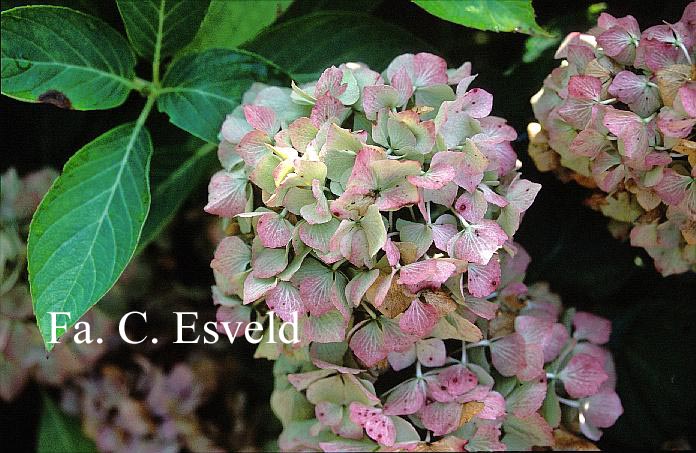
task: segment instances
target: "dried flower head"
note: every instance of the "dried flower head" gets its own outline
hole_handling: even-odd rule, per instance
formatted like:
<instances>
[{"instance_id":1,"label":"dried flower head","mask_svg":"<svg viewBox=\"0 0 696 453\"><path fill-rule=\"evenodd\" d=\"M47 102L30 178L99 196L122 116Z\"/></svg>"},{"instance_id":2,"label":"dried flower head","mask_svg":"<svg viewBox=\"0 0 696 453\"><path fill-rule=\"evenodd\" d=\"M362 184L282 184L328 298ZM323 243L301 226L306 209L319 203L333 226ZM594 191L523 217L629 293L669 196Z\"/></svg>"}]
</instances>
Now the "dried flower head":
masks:
<instances>
[{"instance_id":1,"label":"dried flower head","mask_svg":"<svg viewBox=\"0 0 696 453\"><path fill-rule=\"evenodd\" d=\"M530 125L530 153L541 171L555 170L565 179L573 179L596 191L587 203L613 220L612 233L629 238L633 246L642 247L653 257L657 270L666 275L696 270L696 144L693 140L693 127L696 123L696 88L694 62L696 47L696 2L690 2L679 21L650 27L641 33L637 21L631 16L616 18L606 13L600 15L597 26L585 34L573 32L563 41L555 56L564 60L547 78L542 89L531 99L535 114L541 126Z\"/></svg>"}]
</instances>

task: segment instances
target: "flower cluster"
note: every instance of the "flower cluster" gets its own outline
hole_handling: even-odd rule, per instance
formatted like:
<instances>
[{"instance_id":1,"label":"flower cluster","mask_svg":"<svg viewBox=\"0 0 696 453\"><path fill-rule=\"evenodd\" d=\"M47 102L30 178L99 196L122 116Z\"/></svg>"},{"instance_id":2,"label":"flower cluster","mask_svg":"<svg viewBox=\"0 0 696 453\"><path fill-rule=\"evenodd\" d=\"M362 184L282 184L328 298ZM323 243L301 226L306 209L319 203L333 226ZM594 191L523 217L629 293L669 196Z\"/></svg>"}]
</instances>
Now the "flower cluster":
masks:
<instances>
[{"instance_id":1,"label":"flower cluster","mask_svg":"<svg viewBox=\"0 0 696 453\"><path fill-rule=\"evenodd\" d=\"M197 410L204 401L206 389L200 376L196 376L193 368L186 362L178 362L167 373L143 357L136 357L138 372L130 372L113 365L105 365L95 374L79 379L63 392L62 406L66 412L81 416L84 431L96 444L100 452L123 452L130 451L147 452L178 451L183 447L191 451L220 451L203 432L196 414Z\"/></svg>"},{"instance_id":2,"label":"flower cluster","mask_svg":"<svg viewBox=\"0 0 696 453\"><path fill-rule=\"evenodd\" d=\"M58 174L52 169L43 169L19 178L14 169L9 169L2 177L0 212L0 273L2 277L0 291L0 399L7 401L14 399L22 390L30 378L47 385L59 386L68 379L88 370L106 351L107 344L76 344L71 340L75 332L70 332L51 354L47 357L32 311L32 305L25 273L26 246L24 239L28 231L29 221L39 202ZM93 310L84 318L93 328L93 336L107 335L114 330L112 323L99 311Z\"/></svg>"},{"instance_id":3,"label":"flower cluster","mask_svg":"<svg viewBox=\"0 0 696 453\"><path fill-rule=\"evenodd\" d=\"M350 63L325 70L317 82L288 89L255 85L245 97L245 105L229 115L222 128L219 156L224 168L211 178L207 211L225 218L231 235L221 240L211 264L216 278L215 302L219 304L218 321L249 322L253 313L262 318L266 306L286 322L298 315L304 342L327 343L349 341L353 352L365 366L371 367L391 354L412 346L439 325L468 325L466 340L480 335L476 326L455 311L469 297L485 297L495 291L501 280L501 259L515 251L510 241L525 210L530 206L540 186L520 178L515 153L510 144L517 134L502 118L490 116L493 95L479 88L468 89L475 77L468 63L456 70L447 70L445 61L433 54L399 55L381 75L360 64Z\"/></svg>"},{"instance_id":4,"label":"flower cluster","mask_svg":"<svg viewBox=\"0 0 696 453\"><path fill-rule=\"evenodd\" d=\"M531 448L564 444L571 438L576 446L582 441L569 432L577 430L595 441L602 435L600 429L612 426L623 410L615 390L615 375L612 356L603 346L609 339L611 327L609 321L589 313L563 309L559 298L543 282L528 287L521 282L528 262L524 251L520 249L515 259L504 265L502 289L494 296L476 301L478 308L491 314L478 320L483 337L475 342L451 342L459 337L457 330L438 328L410 347L388 355L387 359L393 371L378 376L358 367L343 344L316 344L292 357L283 355L276 364L275 409L286 425L279 444L283 450L372 451L380 446L411 451L527 450ZM293 418L285 408L294 397L295 407L306 405L311 411L296 411ZM459 311L468 319L478 318L470 309Z\"/></svg>"},{"instance_id":5,"label":"flower cluster","mask_svg":"<svg viewBox=\"0 0 696 453\"><path fill-rule=\"evenodd\" d=\"M354 62L325 70L317 82L288 89L256 85L245 96L244 103L223 124L218 155L224 168L211 178L207 212L223 217L226 232L211 263L216 281L213 291L218 321L236 323L265 322L271 311L286 322L298 316L302 343L291 347L261 342L256 356L277 359L275 391L270 404L286 428L279 442L282 449L366 450L377 447L416 448L438 441L441 448L472 449L553 445L553 427L560 425L560 402L581 414L583 431L598 439L599 428L610 426L623 410L613 388L611 356L599 345L608 341L609 322L589 314L567 312L562 324L560 302L542 286L527 288L521 281L529 260L525 251L511 240L525 211L532 203L540 186L520 178L515 152L510 145L517 133L500 118L490 116L493 96L479 88L468 89L474 78L469 63L450 71L442 58L423 53L398 56L382 75ZM387 392L377 392L383 377L402 382Z\"/></svg>"},{"instance_id":6,"label":"flower cluster","mask_svg":"<svg viewBox=\"0 0 696 453\"><path fill-rule=\"evenodd\" d=\"M612 231L618 236L630 236L631 244L645 249L654 259L656 267L664 276L696 269L696 144L693 140L693 127L696 123L696 78L694 62L696 55L696 2L690 2L678 22L653 26L641 32L634 16L616 18L604 12L599 18L597 26L585 34L575 32L568 35L555 55L565 60L545 80L543 88L531 99L535 115L540 124L530 123L530 153L541 171L553 170L597 191L587 202L613 220Z\"/></svg>"}]
</instances>

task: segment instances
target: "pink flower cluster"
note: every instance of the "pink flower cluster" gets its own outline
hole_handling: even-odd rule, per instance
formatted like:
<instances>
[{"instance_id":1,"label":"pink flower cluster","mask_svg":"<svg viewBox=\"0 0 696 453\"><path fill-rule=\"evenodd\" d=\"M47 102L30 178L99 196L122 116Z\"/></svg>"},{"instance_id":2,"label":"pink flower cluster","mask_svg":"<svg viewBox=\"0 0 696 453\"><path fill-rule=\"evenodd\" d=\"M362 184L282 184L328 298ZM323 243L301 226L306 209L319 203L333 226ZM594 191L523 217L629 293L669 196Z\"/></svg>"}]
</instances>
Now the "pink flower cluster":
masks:
<instances>
[{"instance_id":1,"label":"pink flower cluster","mask_svg":"<svg viewBox=\"0 0 696 453\"><path fill-rule=\"evenodd\" d=\"M678 22L653 26L641 32L637 21L631 15L618 19L604 12L599 18L597 26L585 34L574 32L567 36L555 55L565 60L547 78L542 89L532 100L535 115L541 125L530 125L530 152L540 170L560 170L585 185L596 189L597 193L589 200L591 205L615 221L613 232L620 236L630 236L631 244L645 249L654 259L656 267L664 276L696 269L696 144L693 140L693 127L696 123L696 88L694 62L696 55L696 2L690 2Z\"/></svg>"},{"instance_id":2,"label":"pink flower cluster","mask_svg":"<svg viewBox=\"0 0 696 453\"><path fill-rule=\"evenodd\" d=\"M286 428L278 443L285 450L316 448L335 451L425 447L426 442L442 442L441 448L494 449L553 445L553 428L560 426L560 401L595 439L600 428L612 425L622 410L613 388L613 365L610 354L599 345L608 342L610 325L606 320L584 313L565 312L575 327L561 322L561 303L542 286L528 288L521 282L530 257L511 239L541 186L520 178L516 155L510 144L517 134L503 119L490 116L493 96L480 88L468 89L475 77L468 63L453 71L437 56L424 53L398 56L382 74L352 62L325 70L317 82L289 89L256 85L245 95L244 105L228 116L222 128L218 155L224 168L211 178L207 212L221 216L226 233L211 263L217 284L212 289L218 320L234 323L267 322L271 310L284 322L299 317L301 344L290 347L261 343L256 355L277 360L275 393L270 402ZM385 393L375 391L379 375L394 376L399 385Z\"/></svg>"},{"instance_id":3,"label":"pink flower cluster","mask_svg":"<svg viewBox=\"0 0 696 453\"><path fill-rule=\"evenodd\" d=\"M182 447L192 451L221 451L204 433L196 412L205 399L205 388L188 363L182 362L175 364L169 372L165 372L143 357L136 357L137 367L135 372L124 370L112 365L103 366L98 372L78 380L63 391L62 406L66 412L81 416L84 433L94 441L100 452L122 452L131 451L146 452L179 451Z\"/></svg>"},{"instance_id":4,"label":"pink flower cluster","mask_svg":"<svg viewBox=\"0 0 696 453\"><path fill-rule=\"evenodd\" d=\"M74 332L67 333L65 340L47 357L32 311L32 304L25 272L26 245L25 241L31 216L58 173L54 169L47 168L28 174L21 179L12 167L2 175L0 210L0 245L2 252L0 263L0 340L0 400L11 401L22 391L30 379L46 385L58 386L89 369L106 352L107 344L75 344L72 340ZM112 322L98 310L92 310L84 318L92 326L94 336L107 336L114 331Z\"/></svg>"},{"instance_id":5,"label":"pink flower cluster","mask_svg":"<svg viewBox=\"0 0 696 453\"><path fill-rule=\"evenodd\" d=\"M211 178L206 211L223 217L233 235L221 240L211 264L216 277L215 302L220 304L219 321L248 322L255 311L262 317L266 307L288 322L296 313L302 325L302 340L325 343L349 341L351 349L366 366L372 366L404 346L412 345L443 322L468 323L455 309L469 297L485 297L495 291L501 281L501 258L514 252L511 239L525 210L529 207L541 186L520 178L515 153L510 144L517 134L502 118L491 116L492 94L469 85L474 79L468 63L456 70L447 70L445 61L433 54L399 55L382 75L360 64L350 63L325 70L317 82L289 89L256 85L245 97L246 104L230 115L222 126L219 156L224 168Z\"/></svg>"},{"instance_id":6,"label":"pink flower cluster","mask_svg":"<svg viewBox=\"0 0 696 453\"><path fill-rule=\"evenodd\" d=\"M358 367L344 349L313 344L308 354L314 369L287 376L288 382L314 406L314 416L288 424L280 440L281 449L290 450L320 448L324 451L368 451L378 447L420 451L428 446L434 451L527 450L532 447L553 446L560 431L578 429L590 439L597 440L601 435L600 428L611 427L624 410L614 388L616 380L612 356L602 345L608 342L611 329L610 321L589 313L563 309L559 299L545 284L525 285L521 283L528 260L521 248L517 258L503 267L505 281L498 295L476 302L495 316L478 320L484 338L474 342L445 342L457 334L437 329L411 347L388 355L392 371L376 378ZM376 392L375 387L385 387L383 382L397 377L400 383L384 392ZM561 428L562 421L576 420ZM468 311L468 318L477 319L476 315Z\"/></svg>"}]
</instances>

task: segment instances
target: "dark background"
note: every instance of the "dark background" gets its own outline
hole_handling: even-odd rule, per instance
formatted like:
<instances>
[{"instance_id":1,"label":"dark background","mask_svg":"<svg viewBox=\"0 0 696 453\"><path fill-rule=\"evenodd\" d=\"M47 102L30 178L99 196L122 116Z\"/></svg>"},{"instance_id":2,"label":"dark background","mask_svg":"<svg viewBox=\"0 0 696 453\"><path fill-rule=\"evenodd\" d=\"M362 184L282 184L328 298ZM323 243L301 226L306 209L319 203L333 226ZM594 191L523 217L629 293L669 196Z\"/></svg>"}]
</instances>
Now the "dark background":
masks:
<instances>
[{"instance_id":1,"label":"dark background","mask_svg":"<svg viewBox=\"0 0 696 453\"><path fill-rule=\"evenodd\" d=\"M526 35L508 33L483 33L439 20L407 1L334 0L297 1L279 20L283 21L317 9L345 9L370 12L383 20L401 26L427 42L455 68L468 59L479 76L474 84L494 93L494 115L506 117L519 133L515 147L522 161L524 177L544 185L534 204L529 210L515 239L533 256L528 281L546 280L562 297L565 305L597 313L612 319L614 330L610 344L618 368L618 391L626 411L614 427L608 429L599 444L602 448L659 448L665 442L683 438L696 446L696 329L696 275L690 274L663 278L653 269L652 260L641 250L611 238L603 216L583 206L587 191L573 184L562 184L551 175L537 172L527 154L526 126L533 118L528 99L539 89L544 78L559 62L552 59L555 46L531 63L522 63ZM21 174L48 165L59 169L77 149L110 128L135 118L144 101L135 93L122 107L107 111L80 112L61 110L49 105L24 104L2 96L2 147L1 172L14 165ZM212 248L204 239L206 218L200 214L206 195L204 183L194 194L168 233L172 245L168 252L173 262L156 270L163 289L174 280L204 288L212 283L209 265ZM280 426L271 420L268 401L272 387L271 364L251 360L252 348L234 345L234 352L248 371L231 376L232 384L247 387L252 395L249 417L263 417L256 435L263 437L275 435ZM0 405L0 438L15 439L24 450L35 434L40 402L36 386L28 388L12 405ZM539 23L562 34L588 28L588 1L533 0ZM635 15L643 29L662 21L677 21L686 3L677 1L656 2L608 0L606 11L616 16ZM181 144L188 136L169 124L165 117L155 111L148 122L157 148ZM92 2L76 0L59 2L102 17L120 31L124 31L115 6L111 1ZM155 158L161 168L176 165L179 157ZM144 64L136 70L145 75L149 69ZM2 2L2 9L22 2ZM157 254L156 245L146 251L146 255ZM636 257L640 257L644 265L636 265Z\"/></svg>"}]
</instances>

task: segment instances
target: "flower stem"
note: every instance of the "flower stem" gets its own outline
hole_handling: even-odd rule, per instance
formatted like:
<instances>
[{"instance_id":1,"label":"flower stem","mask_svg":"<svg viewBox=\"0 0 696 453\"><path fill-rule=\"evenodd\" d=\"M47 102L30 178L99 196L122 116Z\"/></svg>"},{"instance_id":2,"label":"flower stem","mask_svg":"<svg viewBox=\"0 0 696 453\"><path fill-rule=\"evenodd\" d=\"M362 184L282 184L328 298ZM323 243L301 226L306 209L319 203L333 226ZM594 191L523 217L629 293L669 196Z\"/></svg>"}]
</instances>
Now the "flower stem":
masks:
<instances>
[{"instance_id":1,"label":"flower stem","mask_svg":"<svg viewBox=\"0 0 696 453\"><path fill-rule=\"evenodd\" d=\"M562 397L558 397L559 402L560 402L570 407L577 408L579 408L580 405L578 401L574 400L567 399Z\"/></svg>"},{"instance_id":2,"label":"flower stem","mask_svg":"<svg viewBox=\"0 0 696 453\"><path fill-rule=\"evenodd\" d=\"M657 115L657 112L654 113L649 116L641 120L646 124L651 123L649 122L653 120L652 119Z\"/></svg>"},{"instance_id":3,"label":"flower stem","mask_svg":"<svg viewBox=\"0 0 696 453\"><path fill-rule=\"evenodd\" d=\"M692 65L692 61L688 51L684 45L684 43L680 41L677 41L677 45L683 52L686 57L687 61L688 61L689 65Z\"/></svg>"},{"instance_id":4,"label":"flower stem","mask_svg":"<svg viewBox=\"0 0 696 453\"><path fill-rule=\"evenodd\" d=\"M481 341L474 343L470 343L472 344L465 345L465 349L473 348L475 347L479 347L484 346L482 347L490 346L491 342L490 340L481 340Z\"/></svg>"},{"instance_id":5,"label":"flower stem","mask_svg":"<svg viewBox=\"0 0 696 453\"><path fill-rule=\"evenodd\" d=\"M361 305L371 317L372 319L376 319L377 316L373 310L372 310L363 302Z\"/></svg>"},{"instance_id":6,"label":"flower stem","mask_svg":"<svg viewBox=\"0 0 696 453\"><path fill-rule=\"evenodd\" d=\"M472 225L462 217L455 209L451 208L451 211L462 224L465 228L468 228Z\"/></svg>"}]
</instances>

